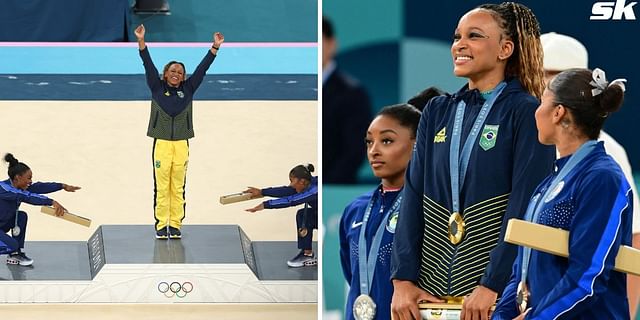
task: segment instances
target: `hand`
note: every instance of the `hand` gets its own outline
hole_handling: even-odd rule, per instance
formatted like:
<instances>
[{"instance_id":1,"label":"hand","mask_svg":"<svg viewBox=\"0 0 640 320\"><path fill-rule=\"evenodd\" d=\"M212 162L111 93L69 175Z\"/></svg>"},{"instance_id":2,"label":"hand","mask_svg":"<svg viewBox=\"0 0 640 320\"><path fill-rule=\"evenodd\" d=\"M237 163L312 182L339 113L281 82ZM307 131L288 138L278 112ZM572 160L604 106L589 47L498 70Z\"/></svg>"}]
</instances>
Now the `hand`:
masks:
<instances>
[{"instance_id":1,"label":"hand","mask_svg":"<svg viewBox=\"0 0 640 320\"><path fill-rule=\"evenodd\" d=\"M145 27L141 24L135 29L134 33L138 41L139 40L144 40L145 34Z\"/></svg>"},{"instance_id":2,"label":"hand","mask_svg":"<svg viewBox=\"0 0 640 320\"><path fill-rule=\"evenodd\" d=\"M75 192L77 190L81 189L81 187L69 185L63 183L62 185L63 189L64 190L68 192Z\"/></svg>"},{"instance_id":3,"label":"hand","mask_svg":"<svg viewBox=\"0 0 640 320\"><path fill-rule=\"evenodd\" d=\"M253 208L248 209L244 210L250 212L254 213L258 211L260 211L264 209L264 205L265 204L261 203L260 204Z\"/></svg>"},{"instance_id":4,"label":"hand","mask_svg":"<svg viewBox=\"0 0 640 320\"><path fill-rule=\"evenodd\" d=\"M224 42L224 36L223 34L219 32L215 32L213 36L213 41L214 41L213 45L218 48L219 48L222 43Z\"/></svg>"},{"instance_id":5,"label":"hand","mask_svg":"<svg viewBox=\"0 0 640 320\"><path fill-rule=\"evenodd\" d=\"M263 196L261 191L262 190L254 187L248 187L248 189L242 192L246 193L250 193L252 199L254 198L258 198Z\"/></svg>"},{"instance_id":6,"label":"hand","mask_svg":"<svg viewBox=\"0 0 640 320\"><path fill-rule=\"evenodd\" d=\"M488 320L490 316L490 308L495 304L497 297L497 293L483 286L478 286L469 296L465 298L462 307L461 316L461 320Z\"/></svg>"},{"instance_id":7,"label":"hand","mask_svg":"<svg viewBox=\"0 0 640 320\"><path fill-rule=\"evenodd\" d=\"M66 212L68 211L60 204L56 201L54 199L52 205L55 210L55 215L59 217L64 215L65 211Z\"/></svg>"},{"instance_id":8,"label":"hand","mask_svg":"<svg viewBox=\"0 0 640 320\"><path fill-rule=\"evenodd\" d=\"M403 320L422 319L419 312L418 305L419 302L425 302L442 303L445 301L436 297L417 287L413 282L405 280L393 280L394 291L391 304L392 318L396 320Z\"/></svg>"},{"instance_id":9,"label":"hand","mask_svg":"<svg viewBox=\"0 0 640 320\"><path fill-rule=\"evenodd\" d=\"M526 316L529 312L532 309L530 308L529 308L524 311L526 312L524 312L512 320L524 320Z\"/></svg>"}]
</instances>

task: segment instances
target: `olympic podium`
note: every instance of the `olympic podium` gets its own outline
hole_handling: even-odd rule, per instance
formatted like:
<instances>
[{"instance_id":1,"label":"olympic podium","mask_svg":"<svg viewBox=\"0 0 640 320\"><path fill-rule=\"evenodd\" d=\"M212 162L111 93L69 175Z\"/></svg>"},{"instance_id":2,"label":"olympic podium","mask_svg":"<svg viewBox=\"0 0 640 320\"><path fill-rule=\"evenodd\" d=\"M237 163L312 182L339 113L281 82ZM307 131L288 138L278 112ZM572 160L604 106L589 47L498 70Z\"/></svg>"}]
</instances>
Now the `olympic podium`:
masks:
<instances>
[{"instance_id":1,"label":"olympic podium","mask_svg":"<svg viewBox=\"0 0 640 320\"><path fill-rule=\"evenodd\" d=\"M183 237L179 240L156 240L153 225L104 225L99 227L87 242L77 241L35 241L26 243L25 250L34 261L34 265L28 267L5 264L4 258L0 258L0 302L11 303L181 303L317 303L317 267L288 268L285 262L299 251L294 241L252 241L238 225L186 225L182 227ZM317 253L317 242L313 248Z\"/></svg>"}]
</instances>

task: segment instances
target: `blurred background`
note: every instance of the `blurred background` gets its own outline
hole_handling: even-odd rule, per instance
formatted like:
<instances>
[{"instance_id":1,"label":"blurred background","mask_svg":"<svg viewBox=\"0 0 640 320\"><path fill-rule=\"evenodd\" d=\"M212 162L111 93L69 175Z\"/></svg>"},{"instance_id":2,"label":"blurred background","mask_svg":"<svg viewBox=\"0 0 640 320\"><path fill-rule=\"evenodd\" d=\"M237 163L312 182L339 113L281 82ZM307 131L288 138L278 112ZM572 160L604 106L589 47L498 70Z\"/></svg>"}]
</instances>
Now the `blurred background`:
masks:
<instances>
[{"instance_id":1,"label":"blurred background","mask_svg":"<svg viewBox=\"0 0 640 320\"><path fill-rule=\"evenodd\" d=\"M372 116L383 106L404 102L427 87L436 86L448 92L455 92L466 83L466 79L454 77L450 48L454 31L459 19L465 12L487 1L426 1L412 0L394 1L372 0L367 1L359 0L345 1L323 0L321 13L332 21L337 41L336 65L344 72L353 77L369 94ZM589 19L594 1L569 1L538 0L520 2L531 8L539 20L542 33L555 32L572 36L584 44L589 52L589 67L605 69L608 79L626 78L628 82L623 108L606 121L605 130L625 147L635 175L636 186L640 180L640 147L634 127L640 120L640 61L631 57L640 48L637 41L630 40L640 31L640 22L634 18L640 16L640 7L634 6L618 21ZM377 183L363 157L356 184L324 184L323 189L323 222L325 226L323 279L325 319L342 319L344 303L347 289L340 265L338 233L339 220L345 206L358 195L373 189ZM617 1L629 5L629 1Z\"/></svg>"},{"instance_id":2,"label":"blurred background","mask_svg":"<svg viewBox=\"0 0 640 320\"><path fill-rule=\"evenodd\" d=\"M3 7L0 13L0 41L67 41L102 42L135 41L133 31L138 24L144 23L147 28L146 41L208 42L212 40L211 30L225 30L226 36L236 42L315 42L317 38L316 20L317 12L317 1L275 0L266 2L257 0L216 1L198 0L65 0L64 2L31 0L27 1L9 0L1 2Z\"/></svg>"}]
</instances>

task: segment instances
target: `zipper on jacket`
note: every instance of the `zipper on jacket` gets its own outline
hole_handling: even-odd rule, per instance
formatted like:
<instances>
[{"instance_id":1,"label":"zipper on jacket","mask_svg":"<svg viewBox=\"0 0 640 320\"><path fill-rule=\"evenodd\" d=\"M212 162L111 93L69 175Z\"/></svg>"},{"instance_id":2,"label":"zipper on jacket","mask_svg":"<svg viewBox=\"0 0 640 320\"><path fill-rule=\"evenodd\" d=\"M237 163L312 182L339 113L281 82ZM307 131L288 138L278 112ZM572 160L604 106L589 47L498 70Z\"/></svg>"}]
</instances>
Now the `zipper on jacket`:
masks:
<instances>
[{"instance_id":1,"label":"zipper on jacket","mask_svg":"<svg viewBox=\"0 0 640 320\"><path fill-rule=\"evenodd\" d=\"M175 130L174 125L175 117L171 117L171 140L175 139L174 138L174 128Z\"/></svg>"},{"instance_id":2,"label":"zipper on jacket","mask_svg":"<svg viewBox=\"0 0 640 320\"><path fill-rule=\"evenodd\" d=\"M158 120L159 112L160 111L156 110L154 115L153 126L151 127L156 128L157 122Z\"/></svg>"},{"instance_id":3,"label":"zipper on jacket","mask_svg":"<svg viewBox=\"0 0 640 320\"><path fill-rule=\"evenodd\" d=\"M456 246L448 266L448 270L447 287L447 294L448 296L452 296L451 290L452 280L451 281L452 273L452 268L454 264L454 262L456 258L459 246L457 244Z\"/></svg>"}]
</instances>

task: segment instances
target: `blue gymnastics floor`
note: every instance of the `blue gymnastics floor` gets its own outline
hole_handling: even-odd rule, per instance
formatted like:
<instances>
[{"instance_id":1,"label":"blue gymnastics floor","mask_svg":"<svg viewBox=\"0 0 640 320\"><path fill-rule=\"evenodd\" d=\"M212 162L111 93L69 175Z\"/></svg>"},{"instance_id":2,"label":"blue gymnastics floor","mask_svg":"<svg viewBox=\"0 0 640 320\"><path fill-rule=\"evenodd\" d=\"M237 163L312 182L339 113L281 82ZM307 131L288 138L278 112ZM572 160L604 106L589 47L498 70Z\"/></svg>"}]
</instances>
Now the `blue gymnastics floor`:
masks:
<instances>
[{"instance_id":1,"label":"blue gymnastics floor","mask_svg":"<svg viewBox=\"0 0 640 320\"><path fill-rule=\"evenodd\" d=\"M59 43L24 43L0 43L0 80L1 100L146 100L150 98L144 77L144 70L138 54L137 43L106 44L102 43L71 44ZM234 43L223 46L194 98L202 100L317 100L317 45L313 43ZM161 70L167 61L176 60L184 62L188 73L192 72L208 50L210 44L202 43L168 44L150 42L148 46L156 67Z\"/></svg>"},{"instance_id":2,"label":"blue gymnastics floor","mask_svg":"<svg viewBox=\"0 0 640 320\"><path fill-rule=\"evenodd\" d=\"M115 75L91 74L87 75L27 74L18 75L0 75L0 100L111 100L115 101L138 100L150 100L150 94L144 75ZM196 100L317 100L317 76L301 74L237 74L217 75L207 75L195 95Z\"/></svg>"}]
</instances>

